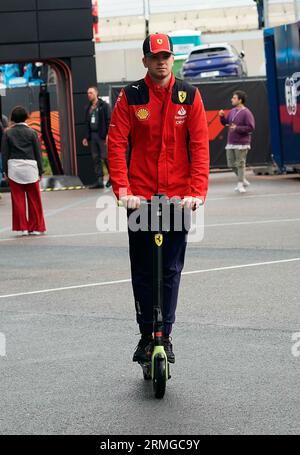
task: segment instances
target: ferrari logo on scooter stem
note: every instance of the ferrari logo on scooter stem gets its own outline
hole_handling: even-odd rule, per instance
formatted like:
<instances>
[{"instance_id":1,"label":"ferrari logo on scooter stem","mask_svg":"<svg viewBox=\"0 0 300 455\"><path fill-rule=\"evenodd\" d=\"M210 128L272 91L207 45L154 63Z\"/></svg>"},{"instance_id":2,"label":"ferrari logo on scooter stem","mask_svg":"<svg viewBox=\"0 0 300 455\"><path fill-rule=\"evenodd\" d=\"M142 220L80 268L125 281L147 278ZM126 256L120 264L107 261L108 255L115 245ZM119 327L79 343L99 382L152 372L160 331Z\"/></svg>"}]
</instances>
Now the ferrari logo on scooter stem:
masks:
<instances>
[{"instance_id":1,"label":"ferrari logo on scooter stem","mask_svg":"<svg viewBox=\"0 0 300 455\"><path fill-rule=\"evenodd\" d=\"M160 247L162 245L163 241L163 235L161 234L156 234L155 237L155 242L158 247Z\"/></svg>"}]
</instances>

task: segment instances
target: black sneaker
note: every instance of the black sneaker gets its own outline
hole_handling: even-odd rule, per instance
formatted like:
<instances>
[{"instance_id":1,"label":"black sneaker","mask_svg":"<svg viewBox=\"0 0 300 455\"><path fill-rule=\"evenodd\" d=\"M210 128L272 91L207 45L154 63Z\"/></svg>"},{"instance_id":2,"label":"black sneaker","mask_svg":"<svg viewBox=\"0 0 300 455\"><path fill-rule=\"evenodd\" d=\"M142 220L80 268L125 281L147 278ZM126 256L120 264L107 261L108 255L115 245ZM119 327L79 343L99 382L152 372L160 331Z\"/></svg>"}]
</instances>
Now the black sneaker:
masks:
<instances>
[{"instance_id":1,"label":"black sneaker","mask_svg":"<svg viewBox=\"0 0 300 455\"><path fill-rule=\"evenodd\" d=\"M167 357L169 363L175 363L175 356L173 351L173 347L171 342L172 338L170 337L164 337L163 342L164 347Z\"/></svg>"},{"instance_id":2,"label":"black sneaker","mask_svg":"<svg viewBox=\"0 0 300 455\"><path fill-rule=\"evenodd\" d=\"M133 356L133 362L146 362L151 360L151 358L153 347L153 339L152 334L150 335L142 335L140 340L137 346Z\"/></svg>"},{"instance_id":3,"label":"black sneaker","mask_svg":"<svg viewBox=\"0 0 300 455\"><path fill-rule=\"evenodd\" d=\"M112 185L110 180L108 180L105 186L107 187L105 188L110 188Z\"/></svg>"}]
</instances>

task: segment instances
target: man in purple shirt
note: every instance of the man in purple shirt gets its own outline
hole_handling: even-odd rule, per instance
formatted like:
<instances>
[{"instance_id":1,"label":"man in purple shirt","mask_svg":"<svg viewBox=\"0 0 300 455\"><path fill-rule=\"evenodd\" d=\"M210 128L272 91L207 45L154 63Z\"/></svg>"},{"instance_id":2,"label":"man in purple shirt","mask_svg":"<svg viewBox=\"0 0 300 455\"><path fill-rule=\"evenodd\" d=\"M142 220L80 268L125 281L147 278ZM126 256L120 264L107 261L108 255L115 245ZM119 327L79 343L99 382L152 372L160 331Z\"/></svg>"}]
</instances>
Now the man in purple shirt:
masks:
<instances>
[{"instance_id":1,"label":"man in purple shirt","mask_svg":"<svg viewBox=\"0 0 300 455\"><path fill-rule=\"evenodd\" d=\"M250 110L245 106L247 96L245 92L239 90L234 92L231 101L233 107L227 116L221 109L219 113L221 123L229 128L226 148L227 164L235 173L237 175L238 181L235 191L242 193L246 192L245 187L249 186L250 183L246 180L245 175L246 160L247 154L251 147L251 141L252 133L255 128L255 122L254 117Z\"/></svg>"}]
</instances>

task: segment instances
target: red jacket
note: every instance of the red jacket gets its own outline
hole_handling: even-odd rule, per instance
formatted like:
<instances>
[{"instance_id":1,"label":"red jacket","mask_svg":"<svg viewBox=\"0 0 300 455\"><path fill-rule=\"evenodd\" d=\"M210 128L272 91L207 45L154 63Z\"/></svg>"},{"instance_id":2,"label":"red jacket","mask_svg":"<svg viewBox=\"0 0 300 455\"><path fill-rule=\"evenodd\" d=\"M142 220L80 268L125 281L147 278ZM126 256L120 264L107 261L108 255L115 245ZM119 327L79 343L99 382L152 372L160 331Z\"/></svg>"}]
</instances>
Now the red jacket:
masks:
<instances>
[{"instance_id":1,"label":"red jacket","mask_svg":"<svg viewBox=\"0 0 300 455\"><path fill-rule=\"evenodd\" d=\"M173 73L170 82L167 87L163 88L155 85L149 75L143 79L124 88L121 92L114 109L108 135L108 155L110 176L114 192L119 199L121 188L125 188L128 195L142 196L148 199L156 193L164 194L170 197L177 196L181 198L189 196L205 198L208 186L209 162L209 152L208 129L205 111L199 91L194 87L181 80L174 78ZM130 162L127 167L126 153L129 147Z\"/></svg>"}]
</instances>

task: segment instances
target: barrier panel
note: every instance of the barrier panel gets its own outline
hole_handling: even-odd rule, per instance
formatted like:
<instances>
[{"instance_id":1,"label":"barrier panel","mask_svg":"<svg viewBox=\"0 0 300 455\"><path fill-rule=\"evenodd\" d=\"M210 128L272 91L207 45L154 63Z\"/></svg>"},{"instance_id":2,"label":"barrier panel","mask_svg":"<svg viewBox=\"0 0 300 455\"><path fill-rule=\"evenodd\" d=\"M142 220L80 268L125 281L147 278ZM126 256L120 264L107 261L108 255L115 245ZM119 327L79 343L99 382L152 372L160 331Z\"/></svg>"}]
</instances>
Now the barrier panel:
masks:
<instances>
[{"instance_id":1,"label":"barrier panel","mask_svg":"<svg viewBox=\"0 0 300 455\"><path fill-rule=\"evenodd\" d=\"M196 85L200 91L205 106L209 128L211 168L227 168L225 148L227 139L227 128L222 125L219 119L218 113L220 109L228 110L231 109L231 101L232 95L235 90L242 90L246 92L248 96L247 106L252 112L255 118L256 124L256 128L252 140L252 147L248 155L247 162L248 166L260 166L272 163L272 155L270 137L269 118L268 97L265 78L247 78L225 81L221 81L203 82ZM110 86L110 98L113 106L123 85L116 86Z\"/></svg>"}]
</instances>

